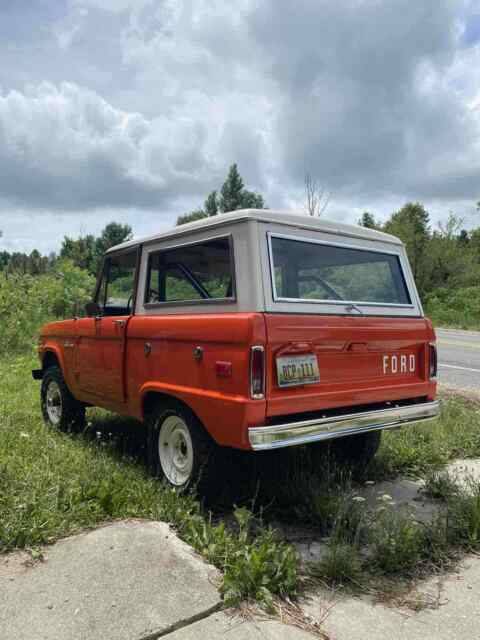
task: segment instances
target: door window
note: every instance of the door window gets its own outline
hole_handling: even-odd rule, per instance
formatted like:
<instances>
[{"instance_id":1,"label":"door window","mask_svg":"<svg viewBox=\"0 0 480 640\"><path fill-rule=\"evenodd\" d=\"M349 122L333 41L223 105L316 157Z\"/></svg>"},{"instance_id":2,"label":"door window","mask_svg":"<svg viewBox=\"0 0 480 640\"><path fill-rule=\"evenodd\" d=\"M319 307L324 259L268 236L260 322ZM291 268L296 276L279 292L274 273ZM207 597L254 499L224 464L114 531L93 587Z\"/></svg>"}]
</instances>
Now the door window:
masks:
<instances>
[{"instance_id":1,"label":"door window","mask_svg":"<svg viewBox=\"0 0 480 640\"><path fill-rule=\"evenodd\" d=\"M97 301L103 311L103 315L111 316L114 315L131 315L133 308L133 304L137 263L137 250L112 256L107 258L105 265Z\"/></svg>"},{"instance_id":2,"label":"door window","mask_svg":"<svg viewBox=\"0 0 480 640\"><path fill-rule=\"evenodd\" d=\"M230 299L234 299L234 282L232 265L231 238L220 238L156 252L150 255L149 262L145 300L146 304L170 303L179 302L201 302Z\"/></svg>"}]
</instances>

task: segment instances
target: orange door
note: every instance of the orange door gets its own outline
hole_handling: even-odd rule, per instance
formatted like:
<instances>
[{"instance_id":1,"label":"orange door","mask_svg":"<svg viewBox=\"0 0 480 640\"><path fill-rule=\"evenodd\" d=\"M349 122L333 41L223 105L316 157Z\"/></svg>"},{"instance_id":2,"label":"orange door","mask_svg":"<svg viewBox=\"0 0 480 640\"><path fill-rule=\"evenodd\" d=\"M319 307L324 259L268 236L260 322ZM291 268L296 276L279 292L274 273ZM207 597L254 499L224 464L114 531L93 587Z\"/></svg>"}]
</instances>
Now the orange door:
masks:
<instances>
[{"instance_id":1,"label":"orange door","mask_svg":"<svg viewBox=\"0 0 480 640\"><path fill-rule=\"evenodd\" d=\"M123 364L124 360L126 327L130 316L126 315L106 316L95 321L96 332L94 348L95 352L95 360L91 386L94 394L115 402L124 402L124 369Z\"/></svg>"},{"instance_id":2,"label":"orange door","mask_svg":"<svg viewBox=\"0 0 480 640\"><path fill-rule=\"evenodd\" d=\"M92 318L83 318L76 321L75 329L77 338L75 376L80 393L94 393L95 389L97 362L97 355L95 347L96 343L96 319Z\"/></svg>"},{"instance_id":3,"label":"orange door","mask_svg":"<svg viewBox=\"0 0 480 640\"><path fill-rule=\"evenodd\" d=\"M104 399L107 403L120 404L125 403L124 370L126 331L128 322L132 315L134 303L135 278L139 255L138 248L107 254L102 276L96 297L100 315L79 322L85 322L86 334L79 342L79 375L81 391L91 394L100 400Z\"/></svg>"}]
</instances>

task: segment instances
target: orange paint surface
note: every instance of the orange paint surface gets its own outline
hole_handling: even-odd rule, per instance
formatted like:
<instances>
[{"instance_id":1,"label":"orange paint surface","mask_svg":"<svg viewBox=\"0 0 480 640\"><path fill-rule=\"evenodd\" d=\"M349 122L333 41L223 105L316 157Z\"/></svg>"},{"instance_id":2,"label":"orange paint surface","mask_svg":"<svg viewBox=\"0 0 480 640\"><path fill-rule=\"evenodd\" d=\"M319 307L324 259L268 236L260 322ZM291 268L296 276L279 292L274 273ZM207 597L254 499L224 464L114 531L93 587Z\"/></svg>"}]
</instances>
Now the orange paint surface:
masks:
<instances>
[{"instance_id":1,"label":"orange paint surface","mask_svg":"<svg viewBox=\"0 0 480 640\"><path fill-rule=\"evenodd\" d=\"M432 400L436 393L436 382L429 379L428 344L436 340L431 322L423 318L361 317L252 313L224 313L216 314L133 316L87 318L51 323L43 328L39 354L42 362L48 353L55 354L71 392L79 400L143 420L145 400L153 393L167 394L183 401L197 416L219 445L248 449L247 427L268 423L269 419L290 414L420 397ZM283 388L278 387L275 359L279 355L317 354L321 381L314 384ZM264 345L266 356L266 399L250 399L250 349L252 345ZM231 363L231 375L219 375L218 362ZM195 357L196 347L201 347L201 358Z\"/></svg>"}]
</instances>

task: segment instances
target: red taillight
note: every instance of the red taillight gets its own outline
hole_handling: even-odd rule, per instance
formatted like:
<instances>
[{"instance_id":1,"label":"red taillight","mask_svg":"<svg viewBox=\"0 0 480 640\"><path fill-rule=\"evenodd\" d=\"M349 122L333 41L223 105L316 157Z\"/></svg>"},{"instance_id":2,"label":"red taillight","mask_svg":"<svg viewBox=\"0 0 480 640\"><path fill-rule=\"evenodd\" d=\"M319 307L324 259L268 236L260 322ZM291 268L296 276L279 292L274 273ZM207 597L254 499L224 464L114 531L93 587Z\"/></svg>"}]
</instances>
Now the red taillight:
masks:
<instances>
[{"instance_id":1,"label":"red taillight","mask_svg":"<svg viewBox=\"0 0 480 640\"><path fill-rule=\"evenodd\" d=\"M263 399L265 395L265 354L263 346L251 346L250 367L250 394L253 399Z\"/></svg>"},{"instance_id":2,"label":"red taillight","mask_svg":"<svg viewBox=\"0 0 480 640\"><path fill-rule=\"evenodd\" d=\"M437 349L435 344L429 344L429 375L430 379L437 378L437 370L438 366L437 361Z\"/></svg>"}]
</instances>

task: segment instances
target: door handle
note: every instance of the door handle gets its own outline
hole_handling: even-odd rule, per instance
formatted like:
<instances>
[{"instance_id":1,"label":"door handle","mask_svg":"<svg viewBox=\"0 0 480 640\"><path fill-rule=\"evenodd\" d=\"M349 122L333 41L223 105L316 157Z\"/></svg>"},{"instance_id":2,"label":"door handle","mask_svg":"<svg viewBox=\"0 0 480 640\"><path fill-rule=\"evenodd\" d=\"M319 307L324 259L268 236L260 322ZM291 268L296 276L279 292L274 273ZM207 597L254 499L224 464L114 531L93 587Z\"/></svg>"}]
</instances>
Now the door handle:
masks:
<instances>
[{"instance_id":1,"label":"door handle","mask_svg":"<svg viewBox=\"0 0 480 640\"><path fill-rule=\"evenodd\" d=\"M126 322L125 320L117 319L115 320L113 320L113 324L117 325L120 329L121 328L125 327Z\"/></svg>"}]
</instances>

